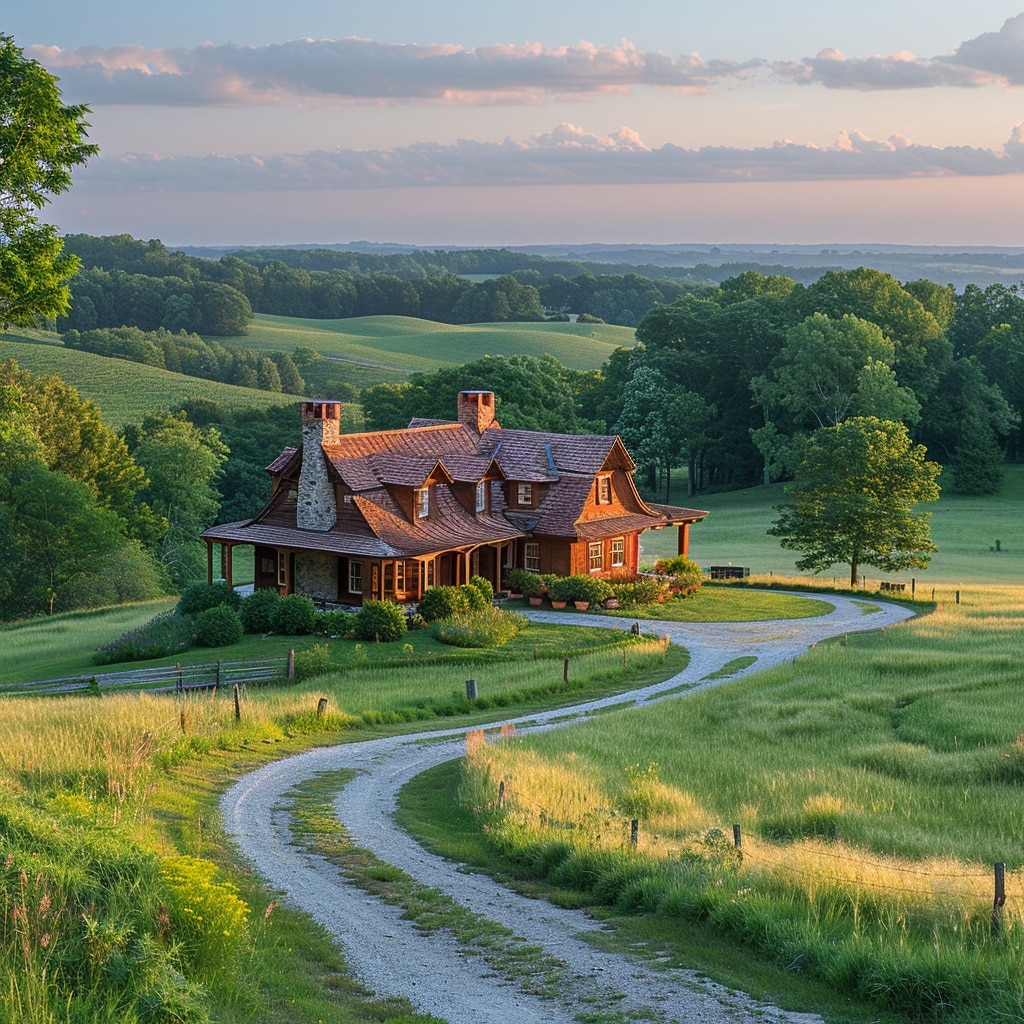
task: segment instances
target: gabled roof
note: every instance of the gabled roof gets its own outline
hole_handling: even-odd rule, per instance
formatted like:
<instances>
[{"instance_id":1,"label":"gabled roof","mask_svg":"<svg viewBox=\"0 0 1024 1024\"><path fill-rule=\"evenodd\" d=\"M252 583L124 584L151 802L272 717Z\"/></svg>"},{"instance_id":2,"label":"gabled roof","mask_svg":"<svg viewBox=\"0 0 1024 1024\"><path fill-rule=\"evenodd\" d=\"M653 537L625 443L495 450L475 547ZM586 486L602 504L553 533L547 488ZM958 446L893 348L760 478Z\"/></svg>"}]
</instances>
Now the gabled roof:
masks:
<instances>
[{"instance_id":1,"label":"gabled roof","mask_svg":"<svg viewBox=\"0 0 1024 1024\"><path fill-rule=\"evenodd\" d=\"M279 480L276 492L263 510L253 520L214 527L202 535L208 539L261 544L374 557L419 557L446 550L468 550L478 544L504 542L527 534L576 539L589 539L700 520L706 512L643 502L630 479L636 466L619 438L613 435L579 435L502 428L498 423L480 424L419 419L404 429L352 434L332 434L323 447L329 480L341 485L336 522L329 530L301 529L297 526L297 500L303 449L286 448L267 468ZM594 509L591 497L596 474L617 471L625 475L626 487L619 489L620 500L604 514ZM505 480L536 484L534 508L508 507L501 484ZM487 512L478 512L459 503L456 485L471 485L491 481ZM410 501L401 499L401 488L418 488L432 484L432 506L429 516L410 520Z\"/></svg>"}]
</instances>

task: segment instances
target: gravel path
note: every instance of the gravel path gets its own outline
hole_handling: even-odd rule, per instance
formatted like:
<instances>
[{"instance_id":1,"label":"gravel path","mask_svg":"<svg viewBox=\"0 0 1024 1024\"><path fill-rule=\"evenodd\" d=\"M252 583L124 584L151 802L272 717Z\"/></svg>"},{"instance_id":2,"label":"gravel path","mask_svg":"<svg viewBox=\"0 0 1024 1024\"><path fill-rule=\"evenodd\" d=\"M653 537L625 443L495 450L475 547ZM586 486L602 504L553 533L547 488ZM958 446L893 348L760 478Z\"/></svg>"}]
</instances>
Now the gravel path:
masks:
<instances>
[{"instance_id":1,"label":"gravel path","mask_svg":"<svg viewBox=\"0 0 1024 1024\"><path fill-rule=\"evenodd\" d=\"M442 730L315 750L268 765L242 779L224 795L221 805L226 830L269 886L285 893L289 904L308 913L336 937L356 975L379 996L406 996L419 1010L453 1024L494 1024L574 1021L576 1013L614 1012L667 1022L715 1024L756 1021L766 1024L820 1024L821 1017L784 1011L708 981L699 974L600 951L579 936L601 927L587 915L521 896L427 852L398 828L392 819L399 789L416 774L463 753L465 730ZM343 789L335 804L337 815L353 842L425 884L444 891L479 916L497 922L560 963L559 997L545 999L495 975L480 957L463 950L447 932L419 933L400 913L343 879L336 868L291 843L286 805L288 791L316 773L354 768L360 774ZM704 678L735 658L753 655L758 660L744 674L788 661L826 637L889 626L913 614L902 606L869 602L881 610L865 615L862 601L829 596L834 612L820 618L752 623L693 623L640 622L644 632L666 634L689 650L692 659L684 672L655 686L565 709L514 720L520 730L559 727L609 704L647 703L687 682L699 689L715 683ZM609 626L609 618L571 613L530 611L531 619Z\"/></svg>"}]
</instances>

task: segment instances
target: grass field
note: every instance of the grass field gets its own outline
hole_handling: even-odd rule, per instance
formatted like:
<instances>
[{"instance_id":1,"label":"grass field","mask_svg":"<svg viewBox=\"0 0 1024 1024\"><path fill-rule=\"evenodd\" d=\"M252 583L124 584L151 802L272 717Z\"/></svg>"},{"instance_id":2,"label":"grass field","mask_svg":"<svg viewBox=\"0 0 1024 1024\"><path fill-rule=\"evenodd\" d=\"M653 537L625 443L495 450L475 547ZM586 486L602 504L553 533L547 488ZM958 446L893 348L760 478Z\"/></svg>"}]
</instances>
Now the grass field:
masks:
<instances>
[{"instance_id":1,"label":"grass field","mask_svg":"<svg viewBox=\"0 0 1024 1024\"><path fill-rule=\"evenodd\" d=\"M214 400L223 407L262 408L300 401L296 396L281 395L205 380L131 362L64 348L53 334L47 338L39 331L35 336L18 342L13 334L0 335L0 361L12 359L22 368L38 374L55 374L76 388L83 397L100 406L105 423L115 427L141 421L146 412L172 408L186 401L203 398Z\"/></svg>"},{"instance_id":2,"label":"grass field","mask_svg":"<svg viewBox=\"0 0 1024 1024\"><path fill-rule=\"evenodd\" d=\"M938 502L920 508L931 513L932 538L939 548L927 570L906 571L899 574L883 574L869 566L862 570L875 587L879 579L917 580L919 597L933 585L955 586L971 583L1012 584L1024 582L1024 465L1008 465L1000 494L982 498L963 497L944 491ZM730 564L749 567L753 575L794 576L797 553L783 550L766 531L776 515L773 506L787 501L782 485L686 497L684 485L671 497L676 504L709 510L709 516L691 529L690 557L701 566ZM675 530L645 533L642 537L642 562L675 555ZM834 571L820 574L817 581L831 585L834 575L839 585L849 578L849 567L835 566Z\"/></svg>"},{"instance_id":3,"label":"grass field","mask_svg":"<svg viewBox=\"0 0 1024 1024\"><path fill-rule=\"evenodd\" d=\"M785 971L787 965L887 1015L868 1019L976 1022L1015 1018L1024 999L1024 856L1019 789L1024 776L1024 708L1018 698L1024 678L1018 643L1024 624L1024 589L974 585L962 605L946 604L933 614L876 634L857 635L821 646L787 666L648 708L600 716L574 727L477 750L461 798L479 809L504 778L507 813L482 813L489 867L534 876L618 914L647 913L709 931ZM993 869L1005 862L1007 898L999 937L991 935ZM641 839L636 853L629 849L628 823L639 818ZM742 826L742 855L733 848L732 824ZM417 786L448 795L436 776ZM438 807L436 813L448 821L451 809Z\"/></svg>"},{"instance_id":4,"label":"grass field","mask_svg":"<svg viewBox=\"0 0 1024 1024\"><path fill-rule=\"evenodd\" d=\"M303 371L310 382L335 376L360 387L383 380L392 381L402 379L412 372L432 372L442 366L472 361L487 355L552 355L572 369L598 369L617 347L633 347L635 340L633 329L606 325L587 325L564 323L527 323L451 325L407 317L380 316L333 320L312 320L260 315L256 317L246 337L222 340L249 348L292 352L297 347L311 347L325 357L322 363Z\"/></svg>"}]
</instances>

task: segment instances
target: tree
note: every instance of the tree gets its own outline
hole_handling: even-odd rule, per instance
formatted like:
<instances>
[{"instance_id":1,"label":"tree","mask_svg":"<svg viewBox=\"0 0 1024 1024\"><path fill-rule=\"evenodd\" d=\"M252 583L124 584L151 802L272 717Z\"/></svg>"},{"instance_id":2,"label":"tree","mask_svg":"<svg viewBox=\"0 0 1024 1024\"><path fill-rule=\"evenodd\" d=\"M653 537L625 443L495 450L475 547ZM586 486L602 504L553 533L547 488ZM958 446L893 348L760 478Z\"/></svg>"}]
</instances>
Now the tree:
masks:
<instances>
[{"instance_id":1,"label":"tree","mask_svg":"<svg viewBox=\"0 0 1024 1024\"><path fill-rule=\"evenodd\" d=\"M915 504L937 500L940 491L935 480L942 467L926 460L926 449L912 443L903 423L856 416L834 427L820 429L809 437L793 483L787 490L795 502L775 508L781 514L767 533L780 538L781 547L804 553L795 565L802 570L824 571L836 563L849 563L851 586L856 586L861 565L873 565L887 572L926 567L936 547L931 540L927 513L916 514Z\"/></svg>"},{"instance_id":2,"label":"tree","mask_svg":"<svg viewBox=\"0 0 1024 1024\"><path fill-rule=\"evenodd\" d=\"M189 422L184 414L152 413L146 415L141 426L125 428L125 437L135 459L148 475L149 483L141 495L169 525L160 543L159 558L173 583L181 586L200 578L205 574L204 550L198 538L201 531L214 522L220 507L219 495L215 483L229 452L216 428L199 429Z\"/></svg>"},{"instance_id":3,"label":"tree","mask_svg":"<svg viewBox=\"0 0 1024 1024\"><path fill-rule=\"evenodd\" d=\"M40 224L36 215L54 196L69 190L72 170L97 152L97 147L85 143L88 108L82 105L63 105L56 78L35 61L26 58L10 36L0 34L0 329L13 324L30 325L40 317L54 317L68 308L69 292L65 283L78 269L79 259L63 251L63 244L52 225Z\"/></svg>"},{"instance_id":4,"label":"tree","mask_svg":"<svg viewBox=\"0 0 1024 1024\"><path fill-rule=\"evenodd\" d=\"M7 537L0 539L0 547L11 557L5 558L3 574L8 577L7 585L0 583L0 597L10 597L9 610L36 612L42 609L52 612L68 589L99 569L104 559L123 546L122 521L115 513L98 505L94 493L87 485L47 469L41 462L32 462L12 473L7 493L8 513L1 518Z\"/></svg>"}]
</instances>

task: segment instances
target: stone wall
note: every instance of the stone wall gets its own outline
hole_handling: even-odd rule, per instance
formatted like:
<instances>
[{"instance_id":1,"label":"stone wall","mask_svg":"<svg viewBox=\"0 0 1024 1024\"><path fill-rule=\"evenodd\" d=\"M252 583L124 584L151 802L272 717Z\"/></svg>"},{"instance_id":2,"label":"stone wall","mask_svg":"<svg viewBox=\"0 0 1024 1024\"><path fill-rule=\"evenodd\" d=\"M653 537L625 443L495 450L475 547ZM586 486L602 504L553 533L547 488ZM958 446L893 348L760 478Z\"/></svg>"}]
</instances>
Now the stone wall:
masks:
<instances>
[{"instance_id":1,"label":"stone wall","mask_svg":"<svg viewBox=\"0 0 1024 1024\"><path fill-rule=\"evenodd\" d=\"M336 556L302 552L297 552L295 560L295 592L310 597L315 601L336 601L338 593L338 580L337 573L338 561Z\"/></svg>"}]
</instances>

